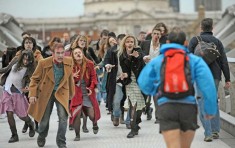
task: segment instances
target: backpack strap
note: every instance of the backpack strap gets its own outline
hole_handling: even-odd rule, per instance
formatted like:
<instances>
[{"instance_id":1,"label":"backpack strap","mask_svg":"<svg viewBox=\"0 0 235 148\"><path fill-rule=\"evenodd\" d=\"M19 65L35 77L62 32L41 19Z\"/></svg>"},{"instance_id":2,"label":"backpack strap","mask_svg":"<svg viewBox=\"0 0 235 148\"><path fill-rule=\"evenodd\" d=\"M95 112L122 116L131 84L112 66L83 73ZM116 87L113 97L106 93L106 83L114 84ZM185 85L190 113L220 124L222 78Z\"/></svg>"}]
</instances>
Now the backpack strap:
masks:
<instances>
[{"instance_id":1,"label":"backpack strap","mask_svg":"<svg viewBox=\"0 0 235 148\"><path fill-rule=\"evenodd\" d=\"M195 36L198 42L201 42L202 40L201 36Z\"/></svg>"}]
</instances>

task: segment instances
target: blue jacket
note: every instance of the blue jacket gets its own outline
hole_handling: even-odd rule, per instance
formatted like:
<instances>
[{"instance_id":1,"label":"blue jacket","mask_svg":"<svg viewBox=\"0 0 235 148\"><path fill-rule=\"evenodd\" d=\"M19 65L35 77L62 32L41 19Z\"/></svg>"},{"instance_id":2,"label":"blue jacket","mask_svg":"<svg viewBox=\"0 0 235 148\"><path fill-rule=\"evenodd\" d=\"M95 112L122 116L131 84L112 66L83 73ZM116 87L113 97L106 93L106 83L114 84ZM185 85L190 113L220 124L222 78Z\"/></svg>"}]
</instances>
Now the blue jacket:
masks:
<instances>
[{"instance_id":1,"label":"blue jacket","mask_svg":"<svg viewBox=\"0 0 235 148\"><path fill-rule=\"evenodd\" d=\"M140 74L138 79L138 83L140 88L146 95L150 95L155 96L157 92L158 88L160 84L160 71L165 52L170 49L176 49L174 50L180 49L184 50L188 52L190 67L191 71L192 83L196 82L198 87L201 91L205 100L205 110L206 114L210 115L214 115L216 114L217 104L216 106L217 94L216 89L213 77L211 72L209 68L202 58L194 55L190 53L189 52L184 46L177 44L172 43L170 44L166 44L162 45L160 51L160 55L149 62L143 69ZM177 103L192 104L196 104L196 100L194 96L190 96L177 100L172 100L168 98L164 97L162 97L158 98L158 105L161 105L165 103Z\"/></svg>"}]
</instances>

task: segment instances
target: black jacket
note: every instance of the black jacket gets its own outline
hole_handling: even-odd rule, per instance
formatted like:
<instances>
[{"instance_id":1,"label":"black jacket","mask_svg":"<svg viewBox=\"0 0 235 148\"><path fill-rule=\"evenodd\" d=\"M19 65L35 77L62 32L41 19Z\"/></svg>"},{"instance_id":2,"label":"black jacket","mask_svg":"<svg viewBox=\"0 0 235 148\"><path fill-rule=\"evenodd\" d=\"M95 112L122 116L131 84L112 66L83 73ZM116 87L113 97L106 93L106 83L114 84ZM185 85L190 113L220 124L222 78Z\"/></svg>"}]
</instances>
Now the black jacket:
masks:
<instances>
[{"instance_id":1,"label":"black jacket","mask_svg":"<svg viewBox=\"0 0 235 148\"><path fill-rule=\"evenodd\" d=\"M149 55L150 48L151 40L144 40L146 41L141 42L140 46L145 55Z\"/></svg>"},{"instance_id":2,"label":"black jacket","mask_svg":"<svg viewBox=\"0 0 235 148\"><path fill-rule=\"evenodd\" d=\"M99 63L100 63L100 61L95 54L94 50L92 49L94 48L89 47L84 49L84 53L85 57L94 62L95 65Z\"/></svg>"},{"instance_id":3,"label":"black jacket","mask_svg":"<svg viewBox=\"0 0 235 148\"><path fill-rule=\"evenodd\" d=\"M109 64L114 65L116 66L112 68L111 72L108 73L106 84L107 98L107 104L106 104L108 108L109 111L113 111L112 110L114 96L116 89L116 79L118 68L118 64L117 49L117 45L116 45L110 49L108 49L106 55L104 59L104 65Z\"/></svg>"},{"instance_id":4,"label":"black jacket","mask_svg":"<svg viewBox=\"0 0 235 148\"><path fill-rule=\"evenodd\" d=\"M224 49L223 45L220 40L215 37L214 37L212 32L202 32L200 35L203 41L208 42L206 43L212 42L216 45L218 50L221 55L221 56L214 61L214 62L209 65L208 65L213 75L214 79L222 80L221 79L221 69L225 77L225 81L228 82L230 81L230 72L226 55ZM198 42L195 36L190 40L188 48L190 52L194 53L194 50L198 43Z\"/></svg>"},{"instance_id":5,"label":"black jacket","mask_svg":"<svg viewBox=\"0 0 235 148\"><path fill-rule=\"evenodd\" d=\"M131 71L133 72L137 80L138 78L138 77L141 71L145 65L144 61L143 60L144 53L143 52L140 48L136 48L132 50L136 50L139 54L140 55L136 58L132 56L130 56L130 57L124 54L124 53L119 57L120 65L122 69L123 73L127 73L128 74L128 78L127 79L131 80Z\"/></svg>"}]
</instances>

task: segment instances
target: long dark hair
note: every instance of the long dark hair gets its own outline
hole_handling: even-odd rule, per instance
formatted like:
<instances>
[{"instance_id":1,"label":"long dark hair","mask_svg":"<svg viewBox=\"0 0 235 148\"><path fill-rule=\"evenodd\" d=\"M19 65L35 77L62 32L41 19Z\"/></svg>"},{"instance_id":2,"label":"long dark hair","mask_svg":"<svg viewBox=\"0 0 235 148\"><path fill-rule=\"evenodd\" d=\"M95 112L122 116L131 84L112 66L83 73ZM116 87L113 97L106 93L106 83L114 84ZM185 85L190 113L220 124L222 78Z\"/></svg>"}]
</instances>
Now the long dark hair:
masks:
<instances>
[{"instance_id":1,"label":"long dark hair","mask_svg":"<svg viewBox=\"0 0 235 148\"><path fill-rule=\"evenodd\" d=\"M27 67L27 71L31 72L29 73L33 73L33 72L35 68L34 61L35 61L34 56L32 51L27 49L27 50L22 51L22 52L21 56L20 56L16 66L14 70L16 72L20 70L24 67L26 66L24 66L23 61L25 56L29 57L28 58L28 65L26 67Z\"/></svg>"},{"instance_id":2,"label":"long dark hair","mask_svg":"<svg viewBox=\"0 0 235 148\"><path fill-rule=\"evenodd\" d=\"M25 50L24 43L25 45L26 40L32 41L33 45L32 52L33 50L33 54L36 50L37 48L36 40L34 38L30 37L25 37L22 42L22 46L21 44L22 48L22 50Z\"/></svg>"}]
</instances>

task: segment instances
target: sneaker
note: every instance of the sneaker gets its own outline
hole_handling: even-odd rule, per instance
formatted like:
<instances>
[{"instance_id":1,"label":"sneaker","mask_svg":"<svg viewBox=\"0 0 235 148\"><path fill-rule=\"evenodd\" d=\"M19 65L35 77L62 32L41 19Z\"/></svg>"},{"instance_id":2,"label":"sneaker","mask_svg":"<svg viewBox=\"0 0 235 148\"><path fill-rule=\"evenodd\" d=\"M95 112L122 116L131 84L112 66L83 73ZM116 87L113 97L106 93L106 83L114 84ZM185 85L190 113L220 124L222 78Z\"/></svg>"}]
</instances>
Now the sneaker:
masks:
<instances>
[{"instance_id":1,"label":"sneaker","mask_svg":"<svg viewBox=\"0 0 235 148\"><path fill-rule=\"evenodd\" d=\"M213 138L211 137L205 137L204 140L206 142L212 142L213 140Z\"/></svg>"},{"instance_id":2,"label":"sneaker","mask_svg":"<svg viewBox=\"0 0 235 148\"><path fill-rule=\"evenodd\" d=\"M214 139L219 139L219 135L216 131L216 133L212 133L213 140Z\"/></svg>"}]
</instances>

